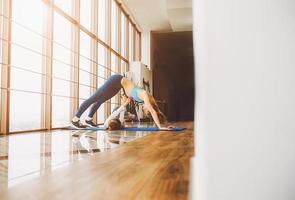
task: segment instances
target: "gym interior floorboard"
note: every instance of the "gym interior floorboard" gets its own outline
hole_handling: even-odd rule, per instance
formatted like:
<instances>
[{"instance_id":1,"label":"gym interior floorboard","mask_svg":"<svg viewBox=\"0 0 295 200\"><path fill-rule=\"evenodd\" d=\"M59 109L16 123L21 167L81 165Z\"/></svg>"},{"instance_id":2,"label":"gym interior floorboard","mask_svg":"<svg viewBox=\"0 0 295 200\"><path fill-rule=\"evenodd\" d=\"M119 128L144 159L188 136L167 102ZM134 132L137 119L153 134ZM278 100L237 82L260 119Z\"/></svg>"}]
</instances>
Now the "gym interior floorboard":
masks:
<instances>
[{"instance_id":1,"label":"gym interior floorboard","mask_svg":"<svg viewBox=\"0 0 295 200\"><path fill-rule=\"evenodd\" d=\"M190 159L194 154L193 137L193 122L178 122L176 126L186 127L186 131L174 132L165 131L153 132L136 132L116 131L112 132L98 131L76 131L58 130L47 132L27 133L0 137L0 193L1 199L170 199L187 199L189 191L189 173Z\"/></svg>"}]
</instances>

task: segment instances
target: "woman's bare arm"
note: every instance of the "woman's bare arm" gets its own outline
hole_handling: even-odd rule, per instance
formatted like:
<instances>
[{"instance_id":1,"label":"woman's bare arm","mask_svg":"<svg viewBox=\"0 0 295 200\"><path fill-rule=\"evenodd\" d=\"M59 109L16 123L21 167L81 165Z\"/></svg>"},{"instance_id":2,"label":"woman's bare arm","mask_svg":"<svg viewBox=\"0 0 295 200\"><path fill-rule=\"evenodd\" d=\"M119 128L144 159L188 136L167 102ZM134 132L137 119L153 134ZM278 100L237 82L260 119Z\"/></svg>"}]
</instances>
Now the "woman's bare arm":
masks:
<instances>
[{"instance_id":1,"label":"woman's bare arm","mask_svg":"<svg viewBox=\"0 0 295 200\"><path fill-rule=\"evenodd\" d=\"M130 103L130 99L129 98L124 102L125 103L121 105L120 108L119 108L110 115L106 120L104 124L105 127L106 125L106 128L109 124L110 120L111 120L115 118L120 114L125 112L126 110L126 106Z\"/></svg>"},{"instance_id":2,"label":"woman's bare arm","mask_svg":"<svg viewBox=\"0 0 295 200\"><path fill-rule=\"evenodd\" d=\"M139 94L142 99L143 100L145 105L149 111L154 121L159 129L161 129L162 128L160 122L160 120L159 120L157 112L155 111L149 100L148 95L146 92L147 91L141 91L143 92L139 92L141 93Z\"/></svg>"}]
</instances>

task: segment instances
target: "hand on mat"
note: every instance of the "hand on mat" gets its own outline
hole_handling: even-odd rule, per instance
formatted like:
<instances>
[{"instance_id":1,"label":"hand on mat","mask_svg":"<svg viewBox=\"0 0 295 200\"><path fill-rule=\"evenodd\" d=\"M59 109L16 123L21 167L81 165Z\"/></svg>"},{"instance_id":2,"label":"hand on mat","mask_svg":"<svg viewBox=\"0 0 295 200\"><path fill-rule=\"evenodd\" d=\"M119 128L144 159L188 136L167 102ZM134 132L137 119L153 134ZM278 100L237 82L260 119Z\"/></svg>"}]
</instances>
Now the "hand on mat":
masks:
<instances>
[{"instance_id":1,"label":"hand on mat","mask_svg":"<svg viewBox=\"0 0 295 200\"><path fill-rule=\"evenodd\" d=\"M167 127L170 129L175 129L176 127L177 126L173 126L171 125Z\"/></svg>"},{"instance_id":2,"label":"hand on mat","mask_svg":"<svg viewBox=\"0 0 295 200\"><path fill-rule=\"evenodd\" d=\"M174 128L165 127L161 127L160 130L172 130Z\"/></svg>"}]
</instances>

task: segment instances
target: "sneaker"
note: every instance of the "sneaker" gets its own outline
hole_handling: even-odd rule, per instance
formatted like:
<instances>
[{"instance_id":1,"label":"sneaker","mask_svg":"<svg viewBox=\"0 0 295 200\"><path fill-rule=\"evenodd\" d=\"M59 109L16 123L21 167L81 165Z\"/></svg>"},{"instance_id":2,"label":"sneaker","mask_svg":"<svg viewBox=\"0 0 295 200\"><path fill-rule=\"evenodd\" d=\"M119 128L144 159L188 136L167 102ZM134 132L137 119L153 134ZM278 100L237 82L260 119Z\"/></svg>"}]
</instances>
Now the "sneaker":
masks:
<instances>
[{"instance_id":1,"label":"sneaker","mask_svg":"<svg viewBox=\"0 0 295 200\"><path fill-rule=\"evenodd\" d=\"M82 124L79 119L78 121L74 122L75 121L71 121L72 126L77 129L83 129L87 128L87 126Z\"/></svg>"},{"instance_id":2,"label":"sneaker","mask_svg":"<svg viewBox=\"0 0 295 200\"><path fill-rule=\"evenodd\" d=\"M85 120L86 125L87 125L91 127L97 127L97 123L96 125L92 120Z\"/></svg>"}]
</instances>

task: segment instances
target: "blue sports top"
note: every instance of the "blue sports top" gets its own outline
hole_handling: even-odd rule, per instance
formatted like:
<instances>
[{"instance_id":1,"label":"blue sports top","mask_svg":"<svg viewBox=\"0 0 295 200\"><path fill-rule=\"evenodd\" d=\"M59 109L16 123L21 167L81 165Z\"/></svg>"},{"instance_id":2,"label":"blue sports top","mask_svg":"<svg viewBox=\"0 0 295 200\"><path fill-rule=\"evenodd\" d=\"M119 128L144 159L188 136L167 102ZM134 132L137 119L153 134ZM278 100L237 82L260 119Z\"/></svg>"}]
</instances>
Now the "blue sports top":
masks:
<instances>
[{"instance_id":1,"label":"blue sports top","mask_svg":"<svg viewBox=\"0 0 295 200\"><path fill-rule=\"evenodd\" d=\"M143 100L140 99L137 94L138 90L142 90L143 89L137 86L135 86L132 90L130 95L132 98L133 99L137 102L139 103L143 103Z\"/></svg>"}]
</instances>

